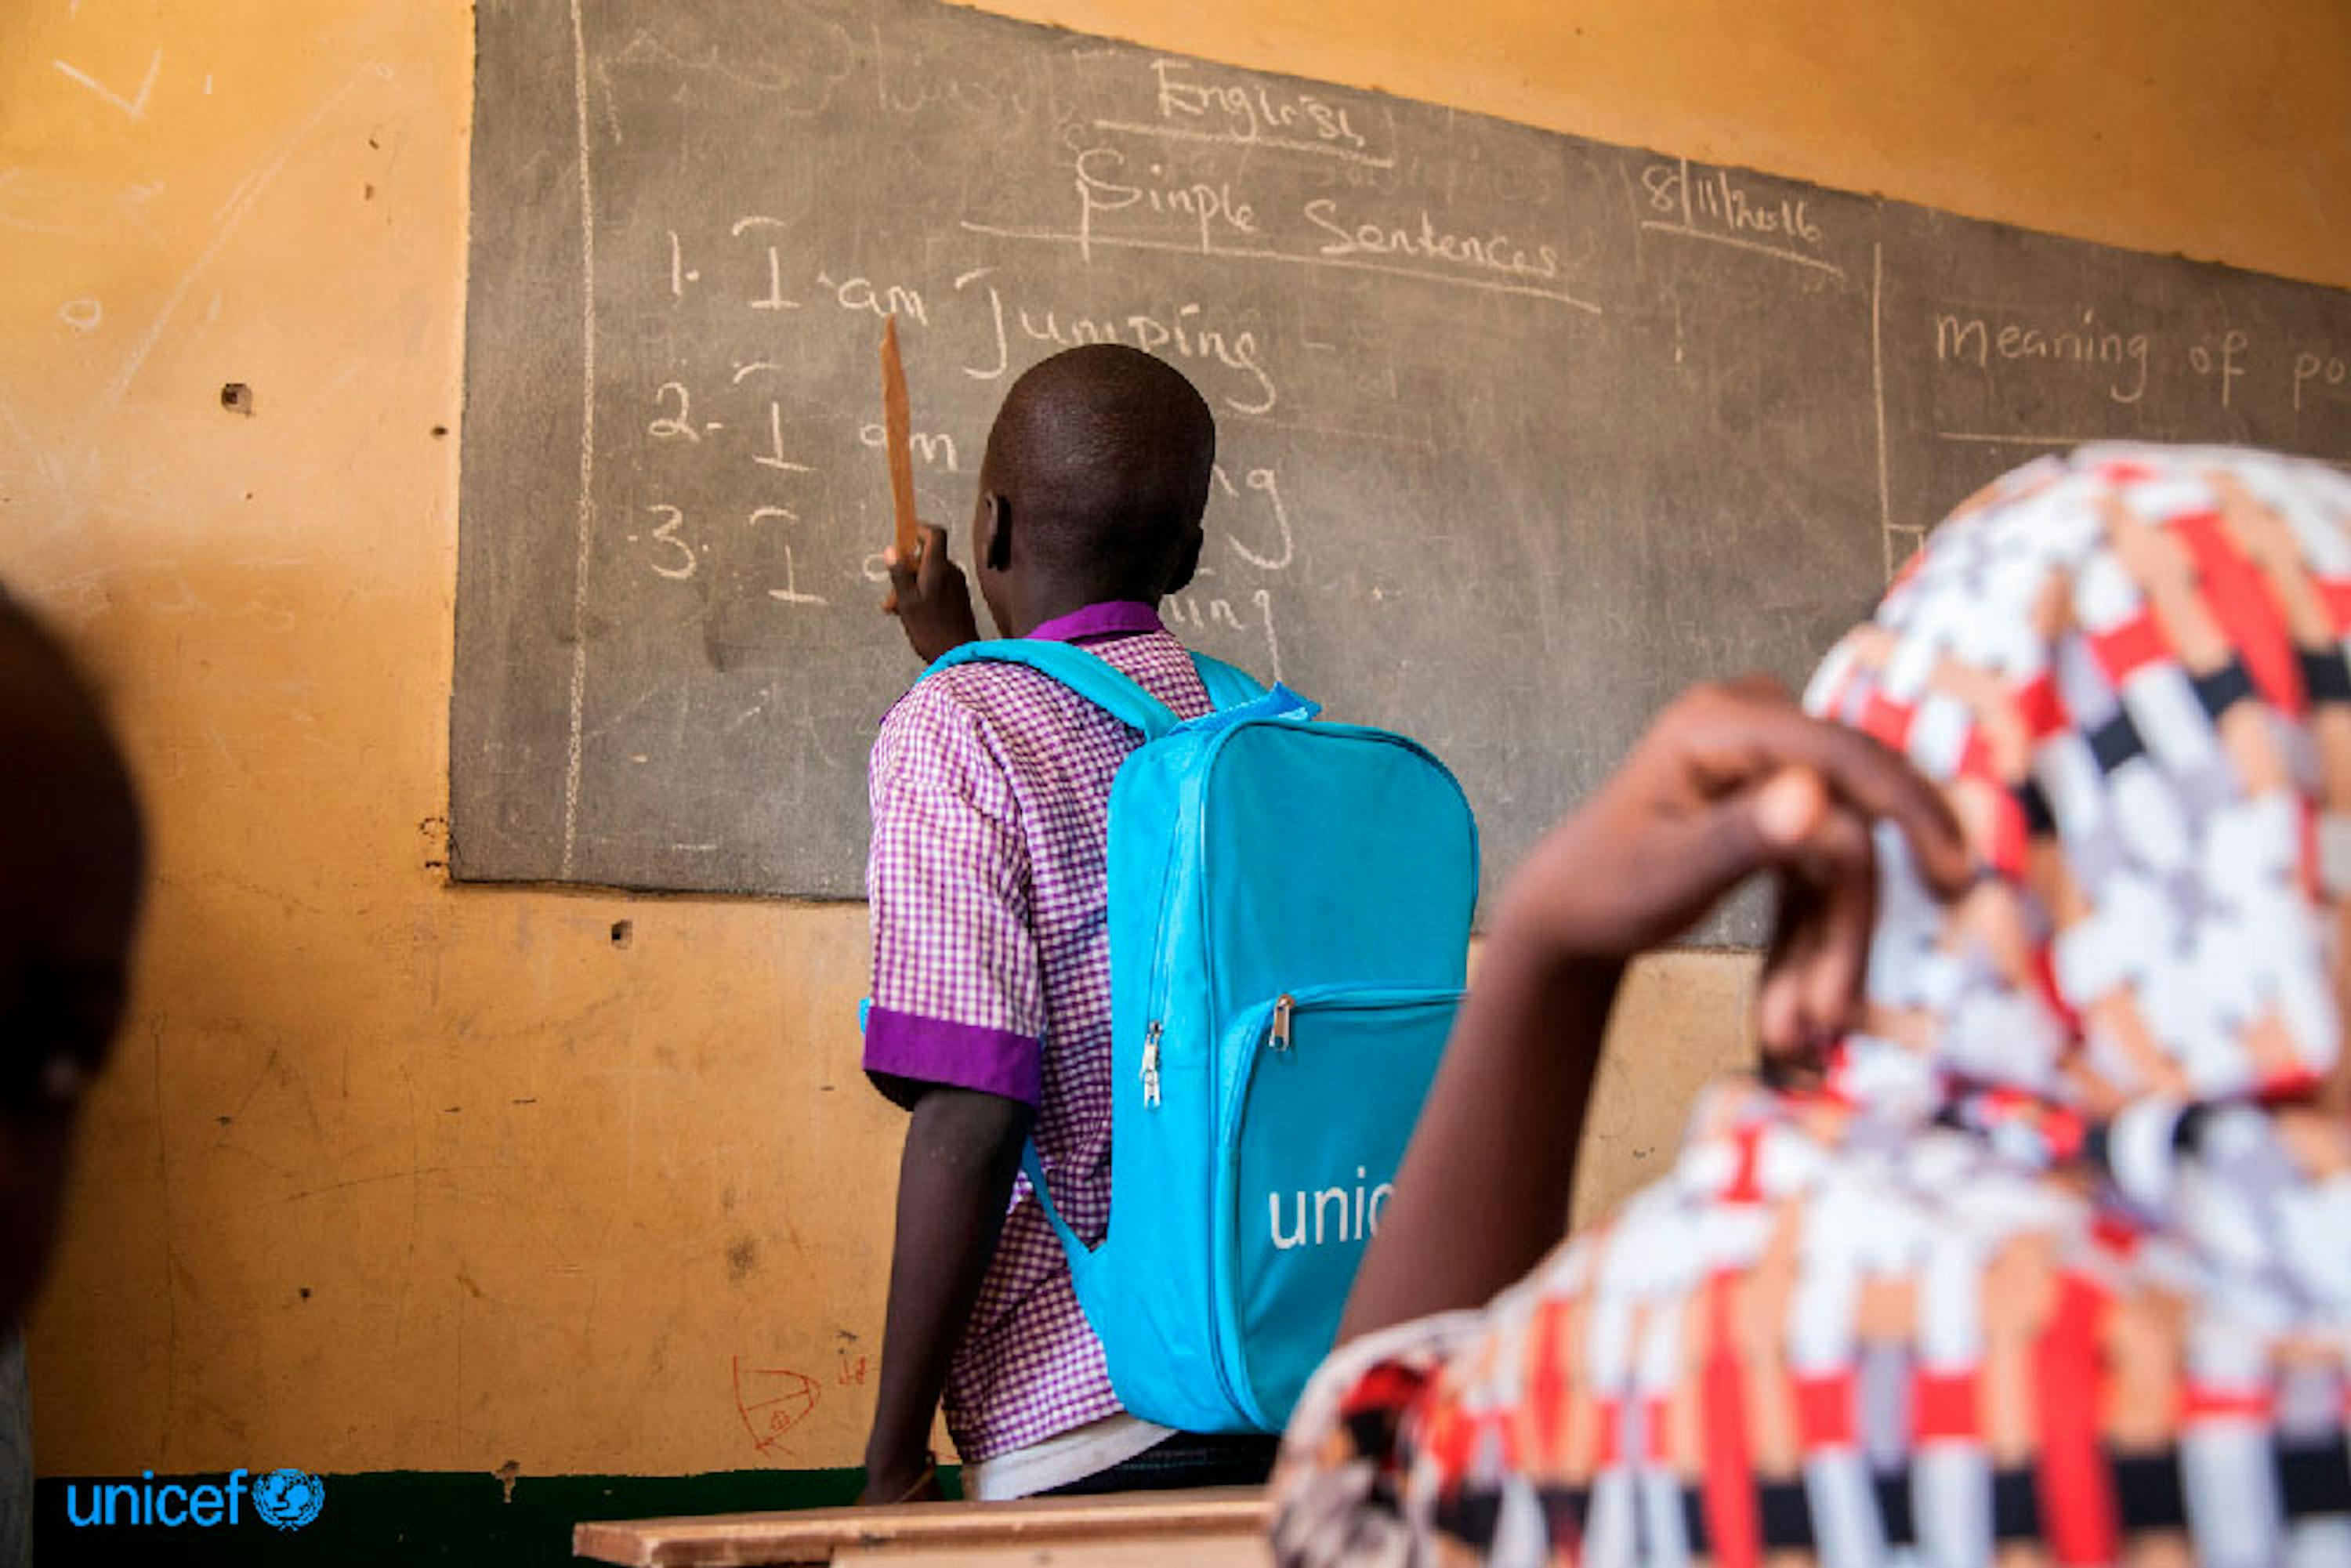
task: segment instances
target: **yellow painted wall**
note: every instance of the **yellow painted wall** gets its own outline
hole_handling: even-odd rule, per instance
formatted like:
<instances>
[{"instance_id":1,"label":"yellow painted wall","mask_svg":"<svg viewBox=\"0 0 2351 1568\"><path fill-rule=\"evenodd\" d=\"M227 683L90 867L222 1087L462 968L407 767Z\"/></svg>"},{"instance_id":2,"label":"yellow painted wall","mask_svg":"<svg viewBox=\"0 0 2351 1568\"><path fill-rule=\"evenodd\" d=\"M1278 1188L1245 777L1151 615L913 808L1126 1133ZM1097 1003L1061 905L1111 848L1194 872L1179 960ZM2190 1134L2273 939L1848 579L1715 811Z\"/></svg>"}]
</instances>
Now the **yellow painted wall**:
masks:
<instances>
[{"instance_id":1,"label":"yellow painted wall","mask_svg":"<svg viewBox=\"0 0 2351 1568\"><path fill-rule=\"evenodd\" d=\"M459 421L470 11L449 0L277 0L208 6L143 0L7 0L0 56L0 576L62 620L115 693L157 823L158 876L137 1015L93 1109L68 1241L32 1333L39 1461L50 1474L235 1467L664 1472L853 1463L867 1407L857 1359L876 1350L895 1124L857 1077L851 1007L862 989L862 909L451 889L440 870L456 515ZM1723 4L1697 0L1007 0L1021 15L2095 237L2351 284L2351 16L2332 0L2185 8L2168 1ZM1689 1083L1739 1049L1745 961L1695 954L1652 965L1630 997L1597 1111L1590 1199L1621 1189L1662 1160ZM805 1412L771 1448L754 1444L775 1411ZM221 409L227 381L255 388L252 418Z\"/></svg>"}]
</instances>

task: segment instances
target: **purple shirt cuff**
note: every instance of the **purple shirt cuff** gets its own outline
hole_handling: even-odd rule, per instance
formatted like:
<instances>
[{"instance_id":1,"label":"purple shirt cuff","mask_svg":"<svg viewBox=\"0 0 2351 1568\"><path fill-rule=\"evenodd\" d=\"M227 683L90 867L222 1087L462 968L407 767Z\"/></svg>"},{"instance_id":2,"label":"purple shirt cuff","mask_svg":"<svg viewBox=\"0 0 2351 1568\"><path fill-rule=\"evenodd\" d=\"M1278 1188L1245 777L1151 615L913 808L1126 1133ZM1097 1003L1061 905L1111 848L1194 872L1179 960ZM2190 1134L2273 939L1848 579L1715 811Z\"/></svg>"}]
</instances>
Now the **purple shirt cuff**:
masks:
<instances>
[{"instance_id":1,"label":"purple shirt cuff","mask_svg":"<svg viewBox=\"0 0 2351 1568\"><path fill-rule=\"evenodd\" d=\"M865 1025L863 1067L881 1091L898 1104L910 1103L914 1085L940 1085L985 1092L1036 1108L1041 1093L1041 1042L1035 1037L1002 1030L961 1024L875 1006L870 1008Z\"/></svg>"}]
</instances>

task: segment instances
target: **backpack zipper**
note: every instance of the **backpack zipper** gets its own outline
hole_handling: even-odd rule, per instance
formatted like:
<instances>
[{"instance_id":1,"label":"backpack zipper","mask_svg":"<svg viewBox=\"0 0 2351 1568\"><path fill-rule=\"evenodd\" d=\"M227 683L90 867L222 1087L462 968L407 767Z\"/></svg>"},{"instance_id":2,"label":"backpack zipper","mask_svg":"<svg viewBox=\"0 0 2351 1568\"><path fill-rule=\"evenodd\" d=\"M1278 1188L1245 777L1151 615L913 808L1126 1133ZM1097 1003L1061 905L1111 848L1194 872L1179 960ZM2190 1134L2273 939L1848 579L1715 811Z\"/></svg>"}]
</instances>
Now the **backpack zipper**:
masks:
<instances>
[{"instance_id":1,"label":"backpack zipper","mask_svg":"<svg viewBox=\"0 0 2351 1568\"><path fill-rule=\"evenodd\" d=\"M1144 1104L1155 1109L1160 1104L1160 1038L1169 998L1166 987L1168 977L1164 972L1156 977L1143 1054L1142 1077ZM1459 792L1459 786L1443 762L1410 738L1373 732L1361 732L1358 727L1322 726L1326 737L1372 740L1378 744L1397 746L1422 758ZM1175 839L1171 836L1160 882L1160 900L1153 946L1155 955L1163 945L1172 899L1168 878L1175 861ZM1278 1000L1273 1036L1268 1040L1277 1051L1290 1049L1290 1012L1297 998L1286 993ZM1226 727L1205 737L1210 753L1202 768L1203 776L1213 771L1217 755L1232 736L1251 724L1285 722L1280 720L1253 720L1247 724ZM1204 802L1207 779L1204 777L1194 782L1195 800ZM1473 870L1470 885L1473 908L1478 880ZM1471 821L1473 861L1476 842L1474 816ZM1317 988L1318 991L1336 991L1346 988Z\"/></svg>"},{"instance_id":2,"label":"backpack zipper","mask_svg":"<svg viewBox=\"0 0 2351 1568\"><path fill-rule=\"evenodd\" d=\"M1241 1019L1251 1023L1249 1038L1261 1041L1265 1050L1288 1051L1294 1046L1294 1015L1298 1010L1377 1011L1412 1009L1447 1003L1458 1007L1467 991L1463 988L1441 986L1362 987L1352 983L1331 983L1280 994L1272 1003L1259 1003ZM1220 1090L1222 1107L1217 1124L1220 1135L1234 1124L1254 1077L1255 1052Z\"/></svg>"},{"instance_id":3,"label":"backpack zipper","mask_svg":"<svg viewBox=\"0 0 2351 1568\"><path fill-rule=\"evenodd\" d=\"M1163 972L1155 975L1147 1029L1143 1050L1141 1076L1145 1107L1155 1108L1161 1103L1160 1069L1163 1020L1169 998L1166 988L1167 976ZM1176 858L1176 836L1171 834L1163 864L1159 885L1159 899L1152 950L1155 955L1161 950L1176 891L1171 883Z\"/></svg>"},{"instance_id":4,"label":"backpack zipper","mask_svg":"<svg viewBox=\"0 0 2351 1568\"><path fill-rule=\"evenodd\" d=\"M1301 1009L1347 1012L1386 1012L1447 1005L1458 1007L1464 992L1457 987L1361 987L1348 983L1332 983L1279 994L1271 1003L1260 1003L1238 1022L1249 1027L1249 1035L1228 1035L1227 1039L1261 1041L1263 1050L1288 1052L1294 1047L1294 1013ZM1211 1278L1228 1283L1237 1278L1235 1187L1241 1156L1242 1126L1260 1052L1253 1048L1224 1086L1215 1128L1220 1150L1212 1184L1211 1248L1216 1257ZM1224 1293L1222 1309L1215 1317L1211 1340L1212 1362L1218 1386L1234 1407L1259 1421L1265 1417L1250 1385L1238 1319L1232 1314L1233 1296Z\"/></svg>"}]
</instances>

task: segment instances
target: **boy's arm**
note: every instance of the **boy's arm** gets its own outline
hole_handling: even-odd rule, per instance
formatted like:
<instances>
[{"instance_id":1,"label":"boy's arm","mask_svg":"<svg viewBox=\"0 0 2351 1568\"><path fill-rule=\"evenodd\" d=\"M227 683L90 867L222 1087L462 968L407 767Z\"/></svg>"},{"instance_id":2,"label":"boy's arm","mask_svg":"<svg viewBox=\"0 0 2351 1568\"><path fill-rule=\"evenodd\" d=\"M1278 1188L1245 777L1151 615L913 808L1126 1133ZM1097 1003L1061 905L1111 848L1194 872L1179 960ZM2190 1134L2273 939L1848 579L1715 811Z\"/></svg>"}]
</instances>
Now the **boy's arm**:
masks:
<instances>
[{"instance_id":1,"label":"boy's arm","mask_svg":"<svg viewBox=\"0 0 2351 1568\"><path fill-rule=\"evenodd\" d=\"M1028 1105L987 1092L937 1087L925 1092L915 1104L902 1155L893 1260L874 1422L865 1453L866 1479L861 1503L888 1503L936 1495L924 1489L931 1430L951 1360L994 1252L1033 1113Z\"/></svg>"},{"instance_id":2,"label":"boy's arm","mask_svg":"<svg viewBox=\"0 0 2351 1568\"><path fill-rule=\"evenodd\" d=\"M995 1251L1041 1086L1043 985L1029 919L1029 866L1016 799L981 721L956 700L952 684L921 683L888 717L874 752L872 785L873 831L868 876L873 930L872 1005L867 1018L863 1064L878 1090L912 1112L902 1158L893 1259L874 1425L869 1437L864 1501L889 1502L937 1495L923 1483L932 1425L958 1343L967 1331Z\"/></svg>"},{"instance_id":3,"label":"boy's arm","mask_svg":"<svg viewBox=\"0 0 2351 1568\"><path fill-rule=\"evenodd\" d=\"M1781 889L1778 927L1756 1008L1764 1051L1783 1060L1842 1033L1857 1015L1875 910L1874 824L1896 823L1929 884L1946 896L1960 891L1970 874L1965 846L1941 795L1899 758L1857 732L1806 717L1774 683L1752 681L1698 689L1672 706L1602 789L1537 846L1501 898L1489 943L1395 1184L1396 1192L1364 1257L1339 1334L1342 1341L1434 1312L1481 1304L1520 1278L1565 1234L1578 1137L1616 986L1631 956L1678 935L1752 872L1776 870Z\"/></svg>"}]
</instances>

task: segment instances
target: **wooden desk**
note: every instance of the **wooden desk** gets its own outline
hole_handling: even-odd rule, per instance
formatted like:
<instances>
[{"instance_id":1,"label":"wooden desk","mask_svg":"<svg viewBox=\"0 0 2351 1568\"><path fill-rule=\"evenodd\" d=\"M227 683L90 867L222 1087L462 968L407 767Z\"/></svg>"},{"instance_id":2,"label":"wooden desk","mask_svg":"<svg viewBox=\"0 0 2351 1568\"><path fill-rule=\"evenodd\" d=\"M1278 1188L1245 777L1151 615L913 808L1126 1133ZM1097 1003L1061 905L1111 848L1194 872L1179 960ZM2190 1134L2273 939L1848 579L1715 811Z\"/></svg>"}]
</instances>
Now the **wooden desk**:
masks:
<instances>
[{"instance_id":1,"label":"wooden desk","mask_svg":"<svg viewBox=\"0 0 2351 1568\"><path fill-rule=\"evenodd\" d=\"M1257 1488L1004 1502L935 1504L580 1523L572 1535L576 1556L637 1568L742 1568L755 1564L869 1564L880 1568L1142 1568L1176 1562L1183 1568L1270 1568L1271 1558L1262 1537L1267 1506Z\"/></svg>"}]
</instances>

